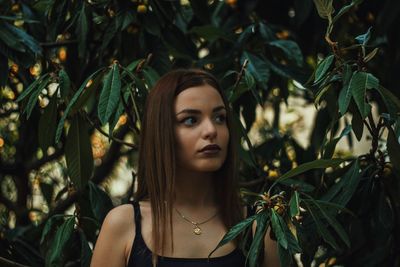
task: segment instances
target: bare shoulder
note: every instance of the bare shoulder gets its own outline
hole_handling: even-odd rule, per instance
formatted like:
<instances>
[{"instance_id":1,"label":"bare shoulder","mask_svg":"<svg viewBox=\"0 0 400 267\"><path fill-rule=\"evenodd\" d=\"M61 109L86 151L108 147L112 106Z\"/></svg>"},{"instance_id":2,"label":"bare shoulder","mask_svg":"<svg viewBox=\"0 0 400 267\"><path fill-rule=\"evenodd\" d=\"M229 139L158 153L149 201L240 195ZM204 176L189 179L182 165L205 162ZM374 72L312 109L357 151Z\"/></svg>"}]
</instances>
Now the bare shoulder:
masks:
<instances>
[{"instance_id":1,"label":"bare shoulder","mask_svg":"<svg viewBox=\"0 0 400 267\"><path fill-rule=\"evenodd\" d=\"M124 204L119 206L118 206L109 211L103 223L103 227L106 227L111 228L116 231L119 231L130 230L127 228L134 227L134 213L132 205L128 204Z\"/></svg>"},{"instance_id":2,"label":"bare shoulder","mask_svg":"<svg viewBox=\"0 0 400 267\"><path fill-rule=\"evenodd\" d=\"M107 215L103 222L98 239L95 246L91 263L91 267L101 267L110 266L121 267L126 265L127 259L129 254L129 250L128 248L134 237L135 229L133 206L127 204L125 205L121 205L112 209Z\"/></svg>"}]
</instances>

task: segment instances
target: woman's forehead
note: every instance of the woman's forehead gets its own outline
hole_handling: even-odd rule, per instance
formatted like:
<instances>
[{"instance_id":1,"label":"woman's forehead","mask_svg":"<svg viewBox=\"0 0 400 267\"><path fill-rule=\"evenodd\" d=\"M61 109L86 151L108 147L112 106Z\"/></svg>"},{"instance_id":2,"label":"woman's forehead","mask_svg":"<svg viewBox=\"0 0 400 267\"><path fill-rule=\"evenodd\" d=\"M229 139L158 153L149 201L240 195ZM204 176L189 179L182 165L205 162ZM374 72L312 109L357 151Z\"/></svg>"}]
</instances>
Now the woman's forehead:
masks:
<instances>
[{"instance_id":1,"label":"woman's forehead","mask_svg":"<svg viewBox=\"0 0 400 267\"><path fill-rule=\"evenodd\" d=\"M210 85L206 84L204 85L196 86L188 88L184 90L177 95L175 99L175 109L198 108L203 108L210 107L212 108L216 106L224 106L224 103L220 94L217 89L216 89Z\"/></svg>"}]
</instances>

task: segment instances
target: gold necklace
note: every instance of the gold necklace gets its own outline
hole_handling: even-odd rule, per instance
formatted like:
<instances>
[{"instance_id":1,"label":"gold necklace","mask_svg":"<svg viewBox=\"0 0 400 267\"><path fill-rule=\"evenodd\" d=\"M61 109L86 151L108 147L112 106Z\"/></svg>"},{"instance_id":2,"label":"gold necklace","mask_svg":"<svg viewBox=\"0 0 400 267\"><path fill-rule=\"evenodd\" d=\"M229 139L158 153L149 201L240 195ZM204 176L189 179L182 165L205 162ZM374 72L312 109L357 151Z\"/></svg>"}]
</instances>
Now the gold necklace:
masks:
<instances>
[{"instance_id":1,"label":"gold necklace","mask_svg":"<svg viewBox=\"0 0 400 267\"><path fill-rule=\"evenodd\" d=\"M198 226L204 224L208 222L218 215L218 211L212 216L206 220L202 222L195 222L189 219L180 212L175 208L174 208L176 212L180 215L181 218L190 223L193 225L193 233L196 235L201 235L202 233L202 229Z\"/></svg>"}]
</instances>

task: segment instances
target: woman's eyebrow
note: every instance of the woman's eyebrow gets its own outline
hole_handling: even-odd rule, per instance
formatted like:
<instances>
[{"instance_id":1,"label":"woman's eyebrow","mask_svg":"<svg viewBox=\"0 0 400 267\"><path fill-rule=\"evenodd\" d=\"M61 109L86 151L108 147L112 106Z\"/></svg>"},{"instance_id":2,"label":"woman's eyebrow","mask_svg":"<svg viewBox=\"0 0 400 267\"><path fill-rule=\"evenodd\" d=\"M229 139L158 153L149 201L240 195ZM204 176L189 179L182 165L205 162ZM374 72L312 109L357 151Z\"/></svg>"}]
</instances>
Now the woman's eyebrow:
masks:
<instances>
[{"instance_id":1,"label":"woman's eyebrow","mask_svg":"<svg viewBox=\"0 0 400 267\"><path fill-rule=\"evenodd\" d=\"M175 114L178 115L182 113L193 114L201 114L201 111L196 109L184 109ZM225 110L227 109L223 106L220 106L213 108L212 112L215 113L221 110Z\"/></svg>"}]
</instances>

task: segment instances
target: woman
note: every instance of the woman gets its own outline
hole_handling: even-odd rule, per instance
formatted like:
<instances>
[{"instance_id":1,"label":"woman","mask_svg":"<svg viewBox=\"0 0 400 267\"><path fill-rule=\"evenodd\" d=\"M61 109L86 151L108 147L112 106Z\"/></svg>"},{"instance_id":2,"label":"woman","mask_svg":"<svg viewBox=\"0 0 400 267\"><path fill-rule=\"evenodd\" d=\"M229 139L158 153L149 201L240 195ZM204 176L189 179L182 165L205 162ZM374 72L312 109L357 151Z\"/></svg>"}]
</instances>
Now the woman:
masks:
<instances>
[{"instance_id":1,"label":"woman","mask_svg":"<svg viewBox=\"0 0 400 267\"><path fill-rule=\"evenodd\" d=\"M168 73L161 78L150 92L146 102L139 153L138 187L133 205L122 205L113 209L105 219L94 250L91 267L110 266L138 266L142 267L159 266L217 266L242 267L245 263L245 257L237 247L237 242L231 242L221 247L213 253L211 259L207 259L208 255L216 246L230 227L242 220L245 215L237 193L235 139L233 135L229 106L218 83L214 77L204 70L176 70ZM266 234L264 266L273 267L278 265L276 245Z\"/></svg>"}]
</instances>

